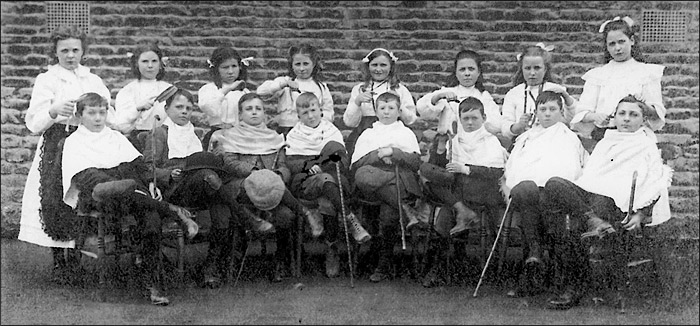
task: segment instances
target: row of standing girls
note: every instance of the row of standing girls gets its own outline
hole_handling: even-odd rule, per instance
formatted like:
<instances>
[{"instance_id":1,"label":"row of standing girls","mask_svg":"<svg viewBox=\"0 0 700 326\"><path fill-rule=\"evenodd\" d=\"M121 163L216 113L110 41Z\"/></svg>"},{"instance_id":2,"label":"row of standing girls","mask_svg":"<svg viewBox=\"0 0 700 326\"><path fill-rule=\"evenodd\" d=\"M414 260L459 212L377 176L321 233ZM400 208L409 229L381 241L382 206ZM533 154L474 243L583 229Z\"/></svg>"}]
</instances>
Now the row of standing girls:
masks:
<instances>
[{"instance_id":1,"label":"row of standing girls","mask_svg":"<svg viewBox=\"0 0 700 326\"><path fill-rule=\"evenodd\" d=\"M356 141L364 130L378 120L377 99L381 94L390 92L398 95L398 115L402 123L410 125L420 118L440 117L438 131L442 134L463 129L458 103L471 96L480 100L484 107L486 131L497 136L501 144L509 148L517 136L540 123L535 118L536 100L542 92L552 90L563 97L564 122L577 132L589 152L611 124L611 117L620 98L630 93L644 99L654 109L645 128L656 131L663 126L665 111L661 97L660 81L664 66L643 63L634 24L629 18L617 18L601 25L607 65L591 70L582 77L586 82L578 103L563 87L552 81L550 48L542 44L528 47L517 56L518 67L511 90L505 95L503 105L500 109L484 86L482 58L478 53L468 50L459 52L454 62L454 72L446 86L419 99L416 106L410 92L399 80L397 57L391 52L381 48L372 50L362 60L365 80L353 88L343 119L347 126L354 128L346 143L348 155L352 158ZM76 98L92 91L109 100L109 92L100 78L81 65L83 54L87 52L88 43L84 33L74 27L60 27L51 36L53 46L51 55L58 61L48 71L37 76L26 118L27 127L34 133L42 134L28 177L24 195L19 239L52 248L57 279L72 265L73 256L66 257L59 248L73 248L75 235L70 233L73 212L61 200L60 164L55 163L61 141L74 131L77 120L74 116ZM111 127L125 134L138 150L147 155L144 146L151 142L143 142L138 135L164 123L167 104L155 100L157 95L170 86L163 78L167 60L159 48L152 44L136 50L130 60L136 80L126 85L117 95L115 102L116 110L108 109L106 118ZM288 75L265 82L255 91L266 99L277 99L279 131L285 134L299 121L297 99L303 92L312 92L318 100L323 119L333 122L333 104L327 84L320 80L321 61L314 47L304 45L290 48ZM246 82L248 68L252 58L243 58L232 48L215 49L208 63L213 81L199 89L198 104L212 129L201 146L205 152L213 142L205 141L219 129L230 129L239 123L239 99L250 91ZM178 170L173 168L170 177L177 179ZM450 128L449 121L457 121L457 128ZM458 217L466 212L455 207ZM450 172L456 172L464 168L453 167Z\"/></svg>"}]
</instances>

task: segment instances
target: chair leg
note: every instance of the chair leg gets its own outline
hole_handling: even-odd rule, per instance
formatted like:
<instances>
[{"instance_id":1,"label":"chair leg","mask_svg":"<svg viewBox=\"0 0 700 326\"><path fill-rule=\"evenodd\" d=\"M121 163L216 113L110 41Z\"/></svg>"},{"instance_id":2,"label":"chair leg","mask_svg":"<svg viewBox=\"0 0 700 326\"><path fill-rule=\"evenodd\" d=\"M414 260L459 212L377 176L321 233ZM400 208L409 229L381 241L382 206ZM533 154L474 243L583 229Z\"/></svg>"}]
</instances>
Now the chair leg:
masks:
<instances>
[{"instance_id":1,"label":"chair leg","mask_svg":"<svg viewBox=\"0 0 700 326\"><path fill-rule=\"evenodd\" d=\"M507 254L509 247L510 231L513 227L513 222L512 213L508 213L505 218L506 218L505 225L508 226L504 228L502 235L503 239L502 240L502 247L499 253L500 253L498 263L497 271L497 275L501 275L504 263L507 258Z\"/></svg>"},{"instance_id":2,"label":"chair leg","mask_svg":"<svg viewBox=\"0 0 700 326\"><path fill-rule=\"evenodd\" d=\"M294 277L298 278L301 277L301 257L303 245L304 220L303 216L299 216L297 220L296 241L296 245L295 256L293 260L294 265L293 269Z\"/></svg>"},{"instance_id":3,"label":"chair leg","mask_svg":"<svg viewBox=\"0 0 700 326\"><path fill-rule=\"evenodd\" d=\"M184 276L185 272L184 267L184 254L185 244L184 233L182 229L178 227L177 232L177 247L176 251L177 257L177 277L176 284L180 285L183 280L184 282Z\"/></svg>"},{"instance_id":4,"label":"chair leg","mask_svg":"<svg viewBox=\"0 0 700 326\"><path fill-rule=\"evenodd\" d=\"M481 268L483 269L486 263L487 258L489 253L487 242L487 227L486 214L483 210L480 215L480 247L481 253L480 257L481 263Z\"/></svg>"},{"instance_id":5,"label":"chair leg","mask_svg":"<svg viewBox=\"0 0 700 326\"><path fill-rule=\"evenodd\" d=\"M101 214L98 218L98 224L97 247L97 267L99 271L99 280L98 299L101 303L106 301L106 269L107 267L105 249L105 216Z\"/></svg>"}]
</instances>

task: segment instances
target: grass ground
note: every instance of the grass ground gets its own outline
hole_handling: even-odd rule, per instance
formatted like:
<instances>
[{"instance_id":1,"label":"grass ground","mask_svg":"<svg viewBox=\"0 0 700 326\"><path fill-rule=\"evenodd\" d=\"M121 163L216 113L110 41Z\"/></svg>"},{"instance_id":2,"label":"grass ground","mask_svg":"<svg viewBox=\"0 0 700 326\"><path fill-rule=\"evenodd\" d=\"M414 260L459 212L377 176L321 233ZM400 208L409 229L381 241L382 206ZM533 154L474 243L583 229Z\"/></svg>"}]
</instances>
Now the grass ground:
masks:
<instances>
[{"instance_id":1,"label":"grass ground","mask_svg":"<svg viewBox=\"0 0 700 326\"><path fill-rule=\"evenodd\" d=\"M117 278L106 302L96 301L97 285L94 264L90 258L82 258L88 274L85 285L81 287L62 286L49 282L51 257L48 249L11 239L2 239L1 255L2 261L1 324L336 324L698 324L697 245L682 252L677 245L666 259L675 259L672 267L670 261L660 264L661 284L648 294L650 287L640 286L630 300L631 304L626 314L620 314L609 304L596 305L588 296L579 307L564 311L553 311L544 308L548 293L528 298L513 299L505 296L509 283L499 284L490 279L481 286L478 297L472 297L480 271L476 269L466 271L462 282L426 289L409 276L400 274L392 280L375 284L368 281L366 272L361 272L351 289L347 272L341 269L341 278L329 279L322 275L322 248L311 246L303 268L305 276L299 279L288 279L280 283L270 283L263 272L270 262L256 252L250 256L241 279L235 288L230 284L215 290L199 288L194 280L196 267L207 252L205 244L187 246L186 259L188 270L184 283L168 289L171 305L166 307L154 307L138 295L131 278L128 261L122 260L121 265L125 265L124 274ZM695 257L693 262L679 258ZM671 267L670 272L661 271Z\"/></svg>"}]
</instances>

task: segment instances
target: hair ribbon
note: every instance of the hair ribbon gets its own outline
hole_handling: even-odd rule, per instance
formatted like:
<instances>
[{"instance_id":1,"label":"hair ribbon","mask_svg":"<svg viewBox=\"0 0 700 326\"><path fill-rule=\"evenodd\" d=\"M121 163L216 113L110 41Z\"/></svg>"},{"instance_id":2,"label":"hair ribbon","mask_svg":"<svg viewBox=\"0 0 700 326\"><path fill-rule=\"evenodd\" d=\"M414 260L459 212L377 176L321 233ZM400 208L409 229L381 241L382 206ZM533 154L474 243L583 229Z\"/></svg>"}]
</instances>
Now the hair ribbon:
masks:
<instances>
[{"instance_id":1,"label":"hair ribbon","mask_svg":"<svg viewBox=\"0 0 700 326\"><path fill-rule=\"evenodd\" d=\"M391 52L383 48L375 48L366 55L361 61L366 63L369 62L369 56L376 51L383 51L387 53L390 57L393 62L399 61L398 60L398 58Z\"/></svg>"},{"instance_id":2,"label":"hair ribbon","mask_svg":"<svg viewBox=\"0 0 700 326\"><path fill-rule=\"evenodd\" d=\"M134 54L132 52L128 52L127 51L126 56L129 58L133 57Z\"/></svg>"},{"instance_id":3,"label":"hair ribbon","mask_svg":"<svg viewBox=\"0 0 700 326\"><path fill-rule=\"evenodd\" d=\"M206 62L208 64L209 68L213 68L214 66L210 59L207 59Z\"/></svg>"},{"instance_id":4,"label":"hair ribbon","mask_svg":"<svg viewBox=\"0 0 700 326\"><path fill-rule=\"evenodd\" d=\"M241 59L241 63L246 66L249 66L251 61L254 60L254 57L250 56L252 57L248 57Z\"/></svg>"},{"instance_id":5,"label":"hair ribbon","mask_svg":"<svg viewBox=\"0 0 700 326\"><path fill-rule=\"evenodd\" d=\"M554 46L552 45L545 46L545 44L541 42L540 42L535 45L535 46L540 48L545 51L550 52L554 50ZM522 56L522 53L518 53L516 56L516 58L519 62Z\"/></svg>"},{"instance_id":6,"label":"hair ribbon","mask_svg":"<svg viewBox=\"0 0 700 326\"><path fill-rule=\"evenodd\" d=\"M612 22L613 21L618 21L622 20L623 21L630 27L632 27L634 25L634 21L628 16L621 18L618 15L611 20L608 20L603 23L600 27L599 29L599 33L603 33L604 30L608 23Z\"/></svg>"},{"instance_id":7,"label":"hair ribbon","mask_svg":"<svg viewBox=\"0 0 700 326\"><path fill-rule=\"evenodd\" d=\"M163 62L163 67L168 66L168 63L170 58L166 56L162 56L164 57L161 57L161 61Z\"/></svg>"}]
</instances>

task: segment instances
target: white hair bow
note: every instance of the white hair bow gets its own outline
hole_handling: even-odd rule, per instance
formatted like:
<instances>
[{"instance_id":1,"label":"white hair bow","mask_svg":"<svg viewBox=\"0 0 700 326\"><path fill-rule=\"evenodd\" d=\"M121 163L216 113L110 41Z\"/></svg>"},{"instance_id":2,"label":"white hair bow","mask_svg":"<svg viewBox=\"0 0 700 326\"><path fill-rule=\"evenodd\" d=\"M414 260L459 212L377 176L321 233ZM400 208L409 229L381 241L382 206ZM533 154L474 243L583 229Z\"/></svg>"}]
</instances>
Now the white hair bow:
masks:
<instances>
[{"instance_id":1,"label":"white hair bow","mask_svg":"<svg viewBox=\"0 0 700 326\"><path fill-rule=\"evenodd\" d=\"M552 45L545 46L545 44L541 42L540 42L535 45L535 46L540 48L545 51L550 52L554 50L554 46ZM522 53L518 53L516 56L516 57L519 62L522 56Z\"/></svg>"},{"instance_id":2,"label":"white hair bow","mask_svg":"<svg viewBox=\"0 0 700 326\"><path fill-rule=\"evenodd\" d=\"M241 63L246 66L249 66L251 61L254 60L254 57L248 57L241 59Z\"/></svg>"},{"instance_id":3,"label":"white hair bow","mask_svg":"<svg viewBox=\"0 0 700 326\"><path fill-rule=\"evenodd\" d=\"M169 65L168 64L170 58L166 56L162 56L164 57L161 57L161 61L163 62L163 66L165 67Z\"/></svg>"},{"instance_id":4,"label":"white hair bow","mask_svg":"<svg viewBox=\"0 0 700 326\"><path fill-rule=\"evenodd\" d=\"M133 57L134 54L132 52L128 52L127 51L126 56L129 58Z\"/></svg>"},{"instance_id":5,"label":"white hair bow","mask_svg":"<svg viewBox=\"0 0 700 326\"><path fill-rule=\"evenodd\" d=\"M209 67L209 68L213 68L214 66L212 62L211 63L210 59L207 59L206 61Z\"/></svg>"},{"instance_id":6,"label":"white hair bow","mask_svg":"<svg viewBox=\"0 0 700 326\"><path fill-rule=\"evenodd\" d=\"M366 55L362 60L362 62L369 62L369 56L376 51L380 50L386 52L390 57L393 62L399 61L398 60L398 58L391 52L383 48L375 48Z\"/></svg>"},{"instance_id":7,"label":"white hair bow","mask_svg":"<svg viewBox=\"0 0 700 326\"><path fill-rule=\"evenodd\" d=\"M602 33L607 25L609 23L613 21L618 21L622 20L623 21L630 27L634 25L634 21L628 16L621 18L618 16L617 16L611 20L608 20L603 23L600 27L599 29L599 33Z\"/></svg>"}]
</instances>

